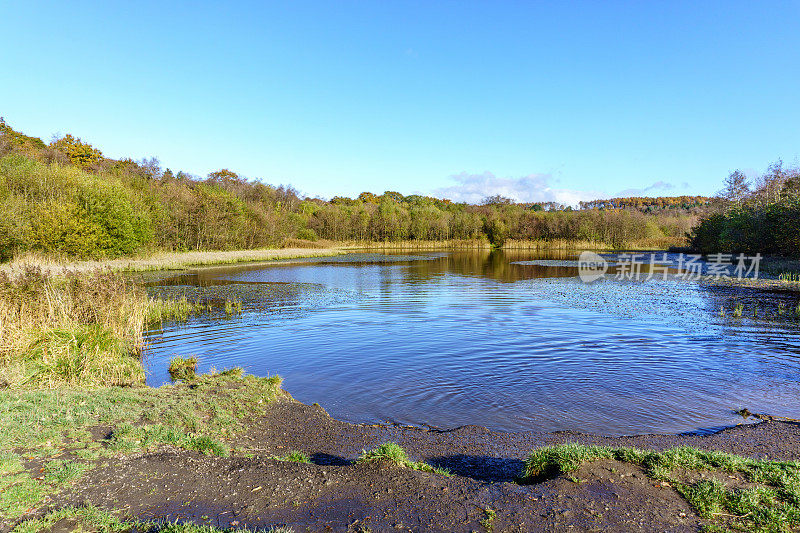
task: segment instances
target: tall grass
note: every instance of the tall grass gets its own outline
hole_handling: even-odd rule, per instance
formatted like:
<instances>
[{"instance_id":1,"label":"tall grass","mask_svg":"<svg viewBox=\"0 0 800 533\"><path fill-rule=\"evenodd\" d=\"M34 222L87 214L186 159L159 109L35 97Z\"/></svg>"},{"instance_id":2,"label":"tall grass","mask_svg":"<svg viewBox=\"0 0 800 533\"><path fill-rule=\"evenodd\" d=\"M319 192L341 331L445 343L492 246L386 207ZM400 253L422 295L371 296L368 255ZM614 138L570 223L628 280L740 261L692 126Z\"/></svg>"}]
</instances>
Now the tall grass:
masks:
<instances>
[{"instance_id":1,"label":"tall grass","mask_svg":"<svg viewBox=\"0 0 800 533\"><path fill-rule=\"evenodd\" d=\"M790 283L800 283L800 273L794 272L786 272L779 274L778 279L785 282Z\"/></svg>"},{"instance_id":2,"label":"tall grass","mask_svg":"<svg viewBox=\"0 0 800 533\"><path fill-rule=\"evenodd\" d=\"M43 273L40 269L29 267L17 274L0 273L0 387L53 387L64 384L83 386L131 385L145 382L140 357L143 333L149 323L172 318L184 318L194 310L194 305L184 299L164 301L149 298L143 290L119 274L97 271L86 273L66 272L60 276Z\"/></svg>"}]
</instances>

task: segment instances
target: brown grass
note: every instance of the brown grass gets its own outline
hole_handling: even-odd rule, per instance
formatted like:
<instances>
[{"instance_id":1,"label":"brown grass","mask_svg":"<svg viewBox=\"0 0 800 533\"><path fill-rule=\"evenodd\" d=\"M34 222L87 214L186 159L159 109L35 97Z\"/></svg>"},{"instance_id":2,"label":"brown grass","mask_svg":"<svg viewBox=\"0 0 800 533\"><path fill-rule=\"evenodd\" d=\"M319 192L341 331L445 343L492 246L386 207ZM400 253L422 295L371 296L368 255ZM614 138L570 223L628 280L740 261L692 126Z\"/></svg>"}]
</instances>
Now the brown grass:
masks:
<instances>
[{"instance_id":1,"label":"brown grass","mask_svg":"<svg viewBox=\"0 0 800 533\"><path fill-rule=\"evenodd\" d=\"M58 255L27 252L16 257L10 262L0 266L0 272L13 273L21 273L32 266L44 272L58 274L66 270L70 271L91 272L99 269L117 271L140 271L180 269L191 266L196 266L293 259L305 257L321 257L338 255L346 252L338 248L313 249L296 247L297 248L267 249L224 251L159 252L148 255L115 259L78 261Z\"/></svg>"},{"instance_id":2,"label":"brown grass","mask_svg":"<svg viewBox=\"0 0 800 533\"><path fill-rule=\"evenodd\" d=\"M183 300L158 300L149 298L143 290L122 276L108 271L66 272L60 276L54 276L34 267L29 267L17 274L0 273L0 387L51 387L66 383L81 386L129 385L144 382L144 373L140 358L143 333L149 323L167 318L187 316L194 305Z\"/></svg>"}]
</instances>

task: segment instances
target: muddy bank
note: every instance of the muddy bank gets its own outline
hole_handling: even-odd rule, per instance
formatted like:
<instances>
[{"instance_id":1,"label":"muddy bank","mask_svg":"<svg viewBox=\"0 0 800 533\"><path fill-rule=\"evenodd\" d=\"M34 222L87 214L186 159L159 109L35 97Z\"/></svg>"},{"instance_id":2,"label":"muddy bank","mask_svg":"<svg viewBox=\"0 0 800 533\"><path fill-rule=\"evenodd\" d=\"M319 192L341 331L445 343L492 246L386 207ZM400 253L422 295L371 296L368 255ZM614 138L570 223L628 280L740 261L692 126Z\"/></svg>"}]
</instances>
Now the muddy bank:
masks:
<instances>
[{"instance_id":1,"label":"muddy bank","mask_svg":"<svg viewBox=\"0 0 800 533\"><path fill-rule=\"evenodd\" d=\"M389 426L349 424L330 418L321 407L303 405L285 395L232 444L248 451L229 457L208 457L193 452L168 450L117 458L87 474L77 485L52 501L50 507L90 504L140 519L185 520L221 527L263 527L288 525L295 531L562 531L566 529L592 531L699 531L705 523L669 484L650 479L635 465L606 460L585 465L576 473L525 486L514 482L530 449L544 445L573 442L662 450L683 445L730 452L755 458L800 459L800 426L791 423L769 422L732 428L710 435L650 435L614 438L576 433L497 433L473 425L448 431ZM400 468L386 463L356 464L352 462L362 451L392 440L403 446L412 458L451 470L452 477ZM272 457L297 449L309 455L313 464L282 462Z\"/></svg>"}]
</instances>

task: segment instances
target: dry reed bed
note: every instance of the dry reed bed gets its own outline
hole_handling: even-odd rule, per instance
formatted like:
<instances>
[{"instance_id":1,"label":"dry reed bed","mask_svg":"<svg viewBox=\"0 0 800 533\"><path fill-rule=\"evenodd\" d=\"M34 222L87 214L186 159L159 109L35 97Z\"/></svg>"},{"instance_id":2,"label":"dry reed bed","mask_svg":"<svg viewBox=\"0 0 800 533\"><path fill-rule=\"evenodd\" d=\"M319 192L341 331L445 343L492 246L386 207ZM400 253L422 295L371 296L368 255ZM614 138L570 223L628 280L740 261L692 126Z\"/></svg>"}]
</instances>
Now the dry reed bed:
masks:
<instances>
[{"instance_id":1,"label":"dry reed bed","mask_svg":"<svg viewBox=\"0 0 800 533\"><path fill-rule=\"evenodd\" d=\"M167 318L180 318L192 313L195 304L182 300L159 300L148 297L144 291L121 275L106 271L78 272L65 271L60 275L53 275L32 266L14 274L0 273L0 387L52 387L65 384L85 386L131 385L145 382L140 357L143 333L148 324Z\"/></svg>"},{"instance_id":2,"label":"dry reed bed","mask_svg":"<svg viewBox=\"0 0 800 533\"><path fill-rule=\"evenodd\" d=\"M101 269L116 271L140 271L181 269L192 266L202 266L262 261L284 260L311 257L324 257L344 254L344 250L337 248L299 248L292 248L221 251L160 252L147 256L100 260L75 261L68 258L34 253L21 254L8 263L0 265L0 272L15 274L21 273L32 267L51 274L59 274L65 271L80 272L89 272Z\"/></svg>"}]
</instances>

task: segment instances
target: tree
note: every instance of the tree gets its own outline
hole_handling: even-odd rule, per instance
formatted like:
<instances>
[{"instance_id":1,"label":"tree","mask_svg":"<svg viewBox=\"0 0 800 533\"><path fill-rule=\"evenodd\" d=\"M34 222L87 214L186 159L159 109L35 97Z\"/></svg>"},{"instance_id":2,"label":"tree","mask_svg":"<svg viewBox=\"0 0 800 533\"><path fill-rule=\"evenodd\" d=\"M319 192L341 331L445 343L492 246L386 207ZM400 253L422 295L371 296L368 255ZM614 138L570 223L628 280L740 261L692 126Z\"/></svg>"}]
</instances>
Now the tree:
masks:
<instances>
[{"instance_id":1,"label":"tree","mask_svg":"<svg viewBox=\"0 0 800 533\"><path fill-rule=\"evenodd\" d=\"M750 184L748 178L741 171L737 170L727 176L724 182L724 188L721 192L722 197L729 201L740 205L742 201L750 191Z\"/></svg>"},{"instance_id":2,"label":"tree","mask_svg":"<svg viewBox=\"0 0 800 533\"><path fill-rule=\"evenodd\" d=\"M487 220L484 227L484 230L492 246L496 248L502 247L505 242L507 235L507 228L504 222L500 218L494 217Z\"/></svg>"},{"instance_id":3,"label":"tree","mask_svg":"<svg viewBox=\"0 0 800 533\"><path fill-rule=\"evenodd\" d=\"M208 181L221 185L230 184L240 184L246 181L236 173L227 169L222 169L208 174Z\"/></svg>"},{"instance_id":4,"label":"tree","mask_svg":"<svg viewBox=\"0 0 800 533\"><path fill-rule=\"evenodd\" d=\"M90 144L82 142L80 138L76 138L69 133L62 138L54 140L51 144L52 147L64 153L73 165L86 169L90 168L101 161L103 157L101 151L91 146Z\"/></svg>"},{"instance_id":5,"label":"tree","mask_svg":"<svg viewBox=\"0 0 800 533\"><path fill-rule=\"evenodd\" d=\"M487 206L492 206L509 205L513 203L513 199L499 195L494 195L486 197L482 200L481 204Z\"/></svg>"}]
</instances>

